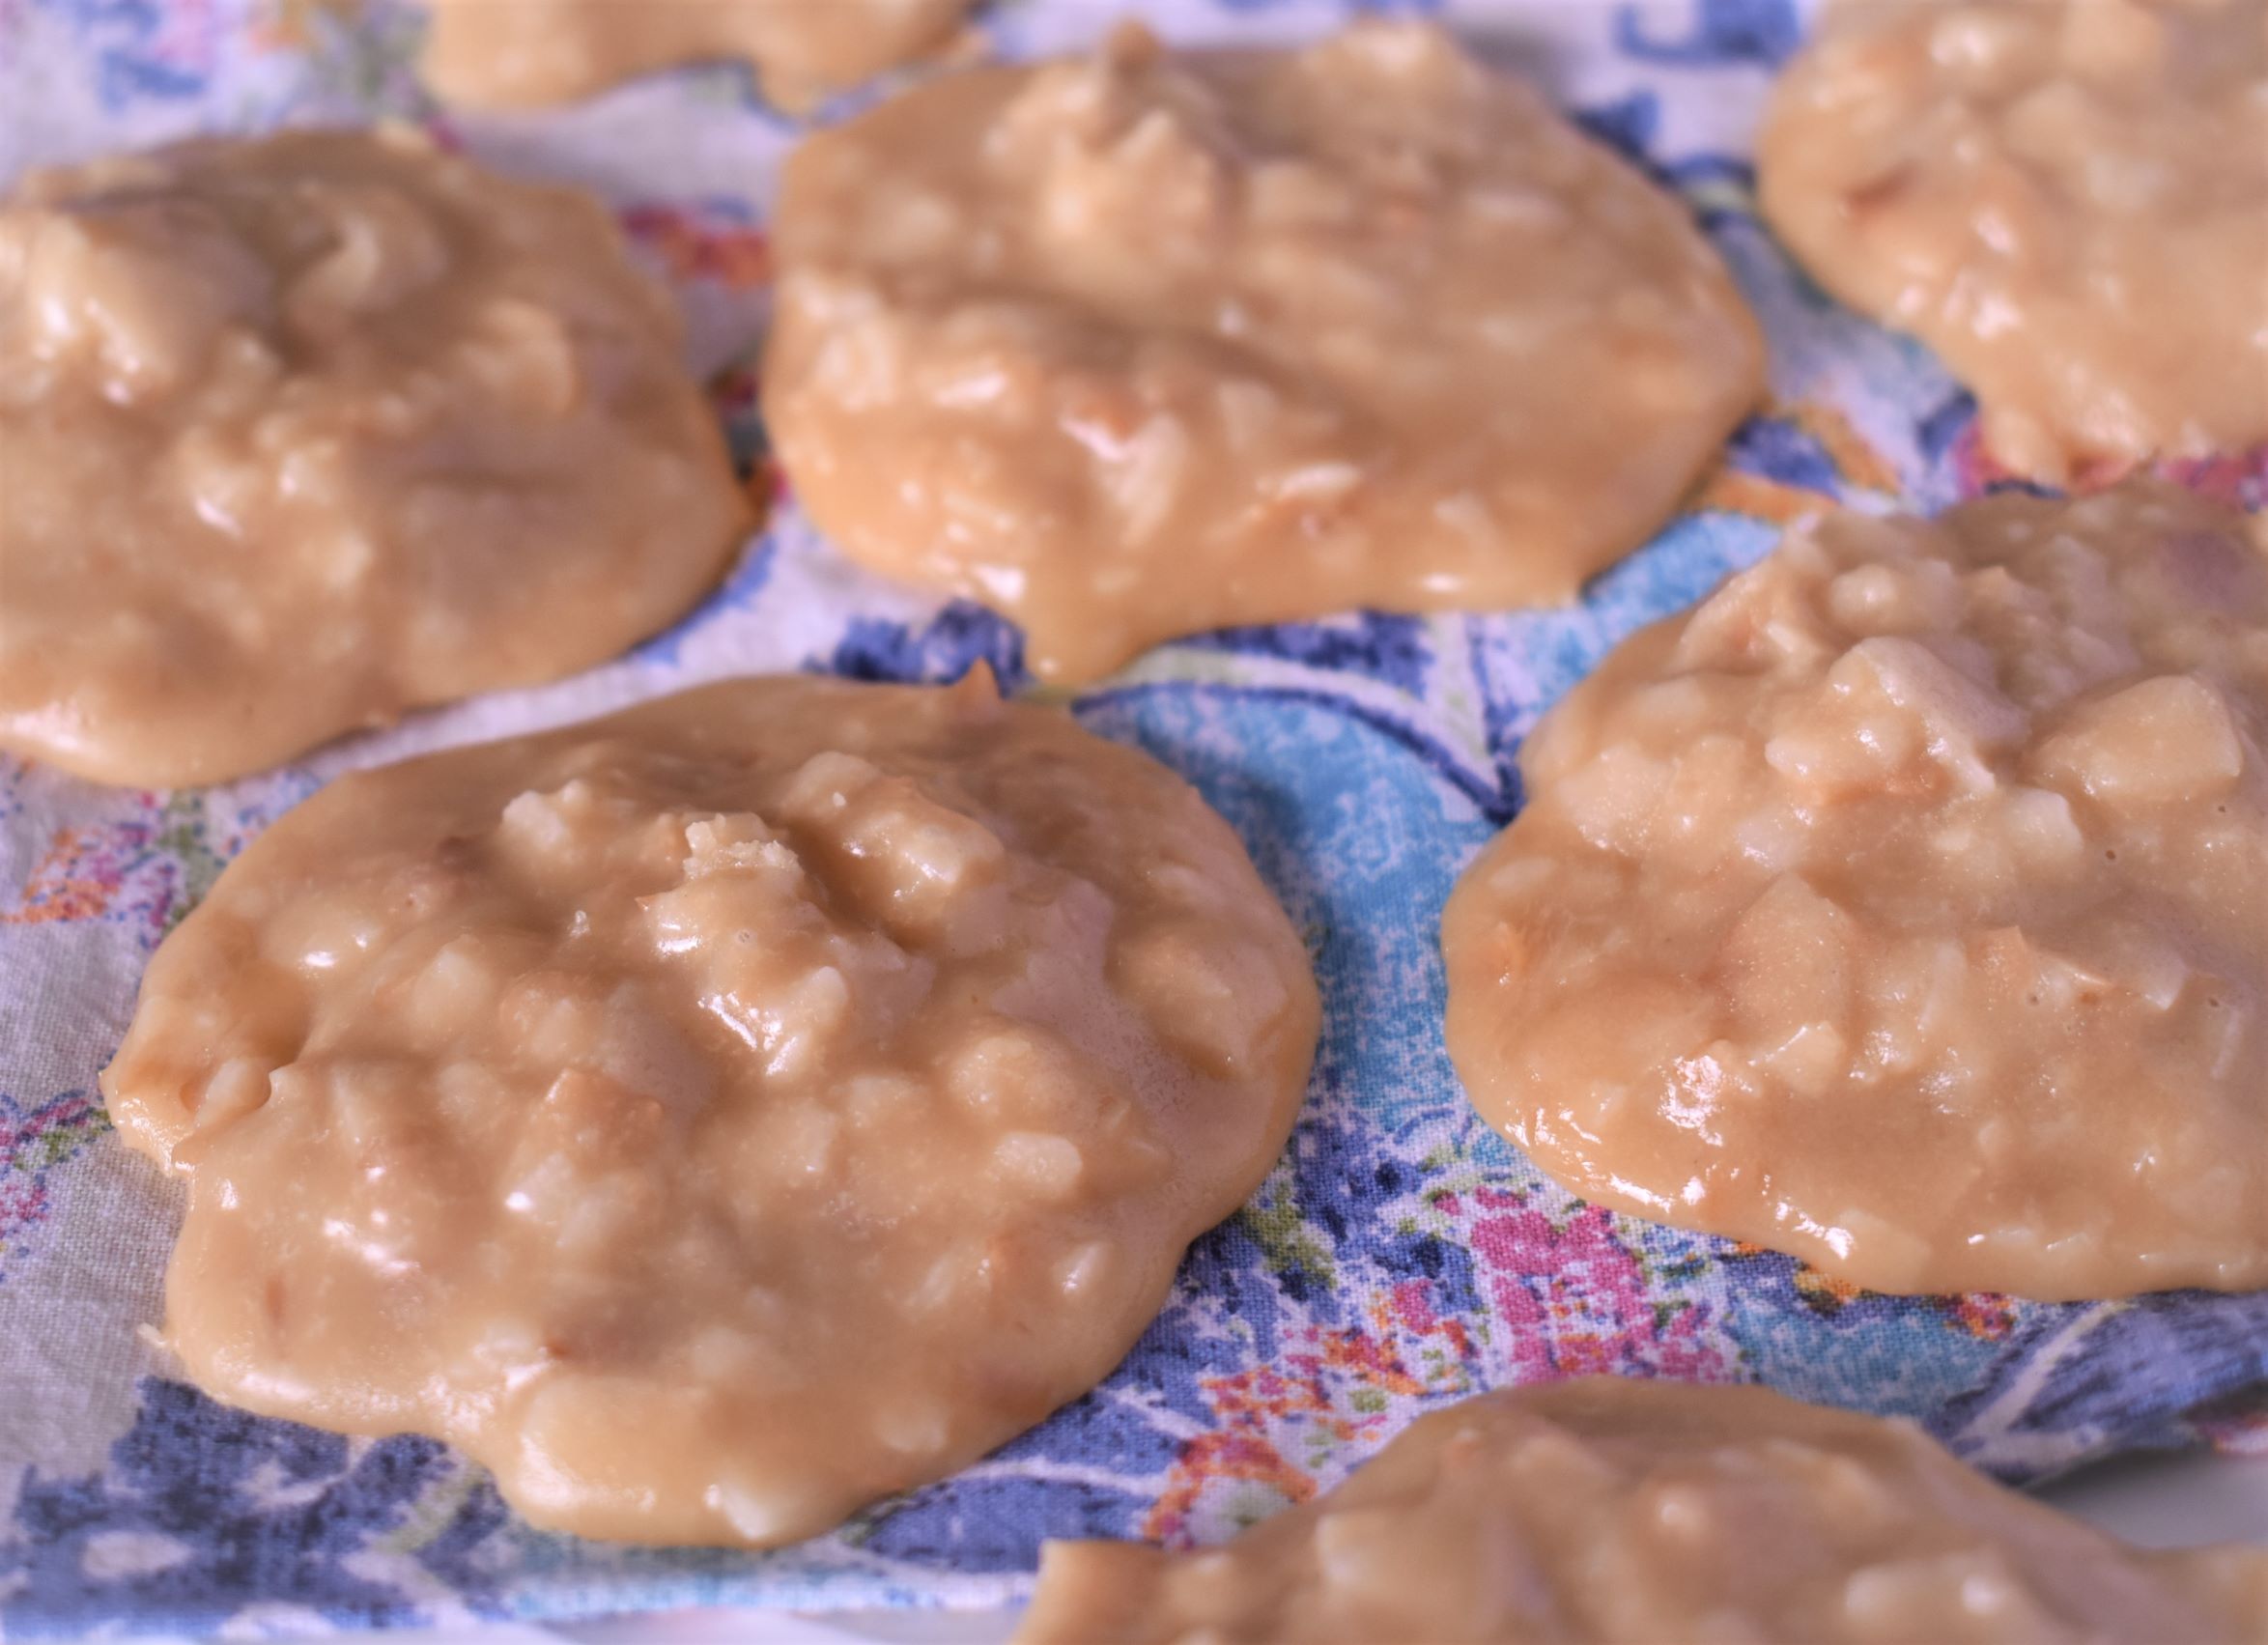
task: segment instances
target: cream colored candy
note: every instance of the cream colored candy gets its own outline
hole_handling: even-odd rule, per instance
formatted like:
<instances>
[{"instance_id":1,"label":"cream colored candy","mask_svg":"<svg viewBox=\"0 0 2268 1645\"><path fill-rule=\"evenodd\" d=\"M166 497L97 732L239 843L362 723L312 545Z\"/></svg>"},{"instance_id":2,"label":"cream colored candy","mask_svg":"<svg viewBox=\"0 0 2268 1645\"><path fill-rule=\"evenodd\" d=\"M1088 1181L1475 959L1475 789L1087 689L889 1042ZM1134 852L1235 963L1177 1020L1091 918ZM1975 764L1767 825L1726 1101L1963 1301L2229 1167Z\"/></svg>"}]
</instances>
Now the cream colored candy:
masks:
<instances>
[{"instance_id":1,"label":"cream colored candy","mask_svg":"<svg viewBox=\"0 0 2268 1645\"><path fill-rule=\"evenodd\" d=\"M1221 1548L1174 1555L1139 1544L1050 1543L1017 1645L1381 1645L1385 1642L1798 1641L1857 1645L2225 1642L2268 1637L2268 1553L2233 1547L2164 1554L2132 1549L1966 1469L1912 1425L1807 1405L1754 1387L1708 1387L1600 1377L1485 1395L1422 1417L1334 1492L1277 1515Z\"/></svg>"},{"instance_id":2,"label":"cream colored candy","mask_svg":"<svg viewBox=\"0 0 2268 1645\"><path fill-rule=\"evenodd\" d=\"M944 44L976 0L431 0L432 14L419 71L429 86L449 101L479 107L535 107L581 99L629 78L708 59L742 59L755 68L766 95L783 106L800 107Z\"/></svg>"},{"instance_id":3,"label":"cream colored candy","mask_svg":"<svg viewBox=\"0 0 2268 1645\"><path fill-rule=\"evenodd\" d=\"M1772 225L1829 289L1864 311L1918 334L1978 393L1986 446L2008 467L2049 481L2158 457L2241 450L2268 439L2268 0L1841 0L1779 84L1759 149L1761 199Z\"/></svg>"},{"instance_id":4,"label":"cream colored candy","mask_svg":"<svg viewBox=\"0 0 2268 1645\"><path fill-rule=\"evenodd\" d=\"M808 142L789 160L775 238L781 274L763 398L782 461L812 516L851 556L890 574L981 600L1022 623L1037 672L1066 682L1098 677L1161 639L1229 624L1313 616L1351 608L1488 608L1559 601L1658 526L1763 387L1761 337L1721 263L1680 204L1429 24L1372 21L1298 50L1171 54L1131 26L1090 59L971 71L929 83Z\"/></svg>"},{"instance_id":5,"label":"cream colored candy","mask_svg":"<svg viewBox=\"0 0 2268 1645\"><path fill-rule=\"evenodd\" d=\"M412 706L558 676L610 656L680 615L722 573L751 516L718 428L680 359L680 324L666 295L629 263L619 234L595 199L498 180L402 130L208 140L30 176L0 208L0 747L100 780L161 785L217 780L276 763L344 731L389 721Z\"/></svg>"},{"instance_id":6,"label":"cream colored candy","mask_svg":"<svg viewBox=\"0 0 2268 1645\"><path fill-rule=\"evenodd\" d=\"M1894 1292L1988 1289L2044 1298L2096 1297L2188 1285L2240 1291L2268 1282L2268 528L2169 488L2135 484L2078 503L1999 496L1927 521L1839 515L1795 528L1774 553L1691 611L1636 635L1547 716L1521 752L1529 806L1462 878L1445 912L1449 1045L1475 1105L1546 1171L1596 1203L1791 1252L1848 1281Z\"/></svg>"},{"instance_id":7,"label":"cream colored candy","mask_svg":"<svg viewBox=\"0 0 2268 1645\"><path fill-rule=\"evenodd\" d=\"M823 1531L865 1501L956 1470L1102 1379L1155 1315L1186 1242L1232 1211L1266 1174L1288 1135L1316 1039L1318 1005L1301 944L1223 822L1168 772L1046 710L1001 704L985 680L944 691L789 678L730 682L577 727L343 778L259 837L156 955L104 1093L126 1138L187 1177L188 1210L168 1276L165 1336L199 1384L231 1404L350 1432L429 1432L470 1451L531 1521L586 1535L652 1543L776 1545Z\"/></svg>"}]
</instances>

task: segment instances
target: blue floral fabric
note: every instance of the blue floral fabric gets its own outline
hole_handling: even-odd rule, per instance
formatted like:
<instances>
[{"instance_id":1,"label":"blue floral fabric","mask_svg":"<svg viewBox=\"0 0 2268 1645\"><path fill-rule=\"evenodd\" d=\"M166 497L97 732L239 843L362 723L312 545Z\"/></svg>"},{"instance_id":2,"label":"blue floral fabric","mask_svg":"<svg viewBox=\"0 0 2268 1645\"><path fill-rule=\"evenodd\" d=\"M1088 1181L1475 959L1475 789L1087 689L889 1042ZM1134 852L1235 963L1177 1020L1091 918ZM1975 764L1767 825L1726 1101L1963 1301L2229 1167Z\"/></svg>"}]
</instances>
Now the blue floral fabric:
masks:
<instances>
[{"instance_id":1,"label":"blue floral fabric","mask_svg":"<svg viewBox=\"0 0 2268 1645\"><path fill-rule=\"evenodd\" d=\"M483 1472L431 1439L350 1440L231 1411L182 1384L144 1342L175 1212L168 1186L117 1145L92 1093L151 950L265 822L339 771L445 743L567 720L727 673L794 667L872 679L949 681L979 659L1027 690L1016 631L979 608L931 601L849 568L786 503L716 595L674 630L578 680L434 712L269 777L194 794L114 794L0 759L0 1637L76 1636L99 1629L247 1633L725 1602L779 1606L1000 1602L1023 1590L1045 1536L1214 1540L1333 1483L1419 1411L1488 1387L1590 1372L1767 1383L1799 1396L1918 1419L1962 1456L2017 1482L2119 1448L2185 1442L2268 1382L2268 1295L2168 1294L2111 1304L2035 1305L1989 1295L1892 1298L1851 1290L1783 1256L1611 1214L1564 1194L1473 1116L1445 1056L1436 920L1456 873L1520 805L1514 754L1535 718L1632 628L1685 605L1767 550L1787 519L1830 502L1934 509L1988 484L1969 401L1921 349L1836 308L1794 269L1757 220L1746 152L1762 91L1804 26L1794 0L1401 0L1552 70L1551 94L1687 199L1735 269L1773 343L1773 393L1681 517L1565 611L1421 617L1371 614L1211 634L1164 647L1068 704L1090 730L1144 748L1191 780L1238 830L1315 951L1327 1015L1310 1096L1288 1153L1250 1205L1194 1246L1165 1312L1104 1385L955 1479L876 1505L834 1535L771 1554L608 1547L531 1530L506 1510ZM0 0L0 172L197 130L387 115L423 121L507 170L581 180L610 198L655 267L677 283L740 448L760 462L747 357L763 311L763 213L791 128L733 70L691 70L557 114L479 122L432 108L410 72L419 16L384 0L355 12L226 0ZM1144 8L1170 35L1279 40L1328 27L1356 7L1344 0L1159 0ZM1128 0L1000 0L980 19L1004 52L1039 53L1091 39ZM2258 506L2258 455L2187 476Z\"/></svg>"}]
</instances>

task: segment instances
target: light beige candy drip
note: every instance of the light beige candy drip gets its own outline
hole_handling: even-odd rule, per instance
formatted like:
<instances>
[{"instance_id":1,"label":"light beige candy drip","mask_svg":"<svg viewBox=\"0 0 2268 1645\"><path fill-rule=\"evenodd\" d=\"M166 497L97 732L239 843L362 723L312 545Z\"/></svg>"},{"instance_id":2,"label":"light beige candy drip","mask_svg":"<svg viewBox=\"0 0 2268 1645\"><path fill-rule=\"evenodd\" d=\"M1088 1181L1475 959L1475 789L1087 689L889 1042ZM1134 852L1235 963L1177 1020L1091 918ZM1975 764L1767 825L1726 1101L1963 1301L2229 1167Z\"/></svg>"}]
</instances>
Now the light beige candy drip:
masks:
<instances>
[{"instance_id":1,"label":"light beige candy drip","mask_svg":"<svg viewBox=\"0 0 2268 1645\"><path fill-rule=\"evenodd\" d=\"M1557 603L1659 525L1764 386L1762 339L1723 266L1682 205L1430 25L1372 21L1298 50L1176 53L1130 28L1091 58L943 77L807 142L789 161L776 230L781 286L763 395L783 464L815 521L852 556L886 573L982 601L1023 624L1035 670L1065 682L1101 676L1161 639L1233 623L1309 617L1364 606L1403 610Z\"/></svg>"},{"instance_id":2,"label":"light beige candy drip","mask_svg":"<svg viewBox=\"0 0 2268 1645\"><path fill-rule=\"evenodd\" d=\"M2268 438L2268 3L2256 0L1976 0L1961 4L1840 0L1777 87L1759 149L1761 199L1774 228L1829 288L1863 311L1920 335L1979 396L1986 447L2013 469L2051 481L2151 459L2241 451Z\"/></svg>"},{"instance_id":3,"label":"light beige candy drip","mask_svg":"<svg viewBox=\"0 0 2268 1645\"><path fill-rule=\"evenodd\" d=\"M1170 1554L1137 1544L1050 1543L1017 1645L1339 1645L1713 1640L1890 1642L2191 1645L2268 1636L2268 1553L2245 1548L2153 1554L2127 1547L1966 1469L1914 1427L1796 1403L1764 1390L1594 1378L1482 1396L1422 1417L1333 1492L1271 1517L1220 1548Z\"/></svg>"},{"instance_id":4,"label":"light beige candy drip","mask_svg":"<svg viewBox=\"0 0 2268 1645\"><path fill-rule=\"evenodd\" d=\"M2075 1299L2189 1285L2237 1291L2268 1284L2268 550L2261 524L2166 487L2136 485L2076 503L2002 496L1927 522L1841 514L1795 528L1773 553L1691 610L1630 638L1545 719L1520 754L1529 806L1461 878L1445 914L1449 1044L1475 1105L1545 1170L1594 1202L1791 1252L1847 1281L1897 1292L1986 1290Z\"/></svg>"},{"instance_id":5,"label":"light beige candy drip","mask_svg":"<svg viewBox=\"0 0 2268 1645\"><path fill-rule=\"evenodd\" d=\"M666 295L630 264L618 231L592 197L496 179L402 129L206 141L30 176L0 204L0 747L102 780L163 785L218 780L267 766L420 704L551 678L607 658L678 615L721 574L751 515L717 425L681 360L680 325Z\"/></svg>"},{"instance_id":6,"label":"light beige candy drip","mask_svg":"<svg viewBox=\"0 0 2268 1645\"><path fill-rule=\"evenodd\" d=\"M343 778L257 839L156 956L104 1093L126 1138L187 1177L189 1210L168 1277L166 1337L201 1386L235 1404L352 1432L434 1432L469 1450L529 1519L592 1536L656 1543L780 1544L820 1532L867 1500L961 1467L1103 1378L1156 1312L1186 1242L1236 1207L1270 1167L1288 1133L1316 1039L1318 1003L1302 947L1224 823L1170 773L1043 710L1000 704L986 679L945 692L785 678L716 686L572 729Z\"/></svg>"},{"instance_id":7,"label":"light beige candy drip","mask_svg":"<svg viewBox=\"0 0 2268 1645\"><path fill-rule=\"evenodd\" d=\"M944 44L976 0L434 0L419 71L428 84L447 100L475 107L511 108L569 102L655 71L711 60L742 60L753 67L768 98L784 107L800 108Z\"/></svg>"}]
</instances>

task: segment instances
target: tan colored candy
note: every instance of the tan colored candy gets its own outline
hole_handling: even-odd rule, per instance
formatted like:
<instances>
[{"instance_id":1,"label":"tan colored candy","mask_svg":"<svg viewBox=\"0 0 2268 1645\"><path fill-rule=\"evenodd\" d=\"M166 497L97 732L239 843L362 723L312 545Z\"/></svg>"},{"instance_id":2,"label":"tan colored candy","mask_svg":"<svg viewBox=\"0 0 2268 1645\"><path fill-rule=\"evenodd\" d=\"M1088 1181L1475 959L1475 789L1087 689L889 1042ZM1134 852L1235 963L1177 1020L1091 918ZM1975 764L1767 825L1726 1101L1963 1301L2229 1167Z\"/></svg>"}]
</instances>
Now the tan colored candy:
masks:
<instances>
[{"instance_id":1,"label":"tan colored candy","mask_svg":"<svg viewBox=\"0 0 2268 1645\"><path fill-rule=\"evenodd\" d=\"M451 752L338 780L262 836L157 953L104 1093L128 1141L187 1177L188 1211L168 1277L166 1338L200 1385L237 1405L351 1432L428 1432L464 1446L531 1520L591 1536L655 1543L780 1544L821 1532L871 1498L953 1472L1102 1379L1158 1310L1184 1246L1245 1199L1284 1146L1317 1037L1318 1005L1303 948L1225 824L1170 773L1048 711L1002 704L985 679L945 691L786 678L717 685L566 731Z\"/></svg>"},{"instance_id":2,"label":"tan colored candy","mask_svg":"<svg viewBox=\"0 0 2268 1645\"><path fill-rule=\"evenodd\" d=\"M1979 396L1986 445L2004 465L2046 480L2152 458L2242 450L2268 438L2268 0L1842 0L1824 14L1817 42L1785 71L1759 145L1761 201L1774 228L1829 289L1865 312L1920 335Z\"/></svg>"},{"instance_id":3,"label":"tan colored candy","mask_svg":"<svg viewBox=\"0 0 2268 1645\"><path fill-rule=\"evenodd\" d=\"M1488 1394L1422 1417L1334 1492L1278 1515L1220 1548L1174 1554L1139 1545L1049 1544L1017 1645L1334 1645L1773 1640L1881 1645L2222 1642L2268 1634L2268 1553L2235 1547L2160 1554L2130 1548L1968 1470L1913 1426L1796 1403L1756 1387L1704 1387L1601 1377Z\"/></svg>"},{"instance_id":4,"label":"tan colored candy","mask_svg":"<svg viewBox=\"0 0 2268 1645\"><path fill-rule=\"evenodd\" d=\"M1544 1168L1586 1199L1791 1252L1846 1280L1890 1291L1992 1290L2046 1298L2102 1297L2180 1285L2244 1290L2268 1282L2268 530L2171 488L2133 485L2080 502L1996 496L1929 522L1841 514L1795 529L1772 555L1687 613L1636 635L1547 716L1521 752L1529 807L1466 872L1445 912L1449 1044L1475 1105Z\"/></svg>"},{"instance_id":5,"label":"tan colored candy","mask_svg":"<svg viewBox=\"0 0 2268 1645\"><path fill-rule=\"evenodd\" d=\"M704 60L734 59L749 62L773 102L796 109L942 45L976 0L431 0L432 14L419 71L441 98L468 106L500 108L540 106L580 99L630 78Z\"/></svg>"},{"instance_id":6,"label":"tan colored candy","mask_svg":"<svg viewBox=\"0 0 2268 1645\"><path fill-rule=\"evenodd\" d=\"M279 762L344 731L387 722L411 707L561 675L608 657L678 616L719 577L751 518L718 427L680 359L680 323L666 294L631 265L615 226L589 196L500 181L400 129L205 141L30 176L0 208L0 748L106 781L160 785L218 780Z\"/></svg>"},{"instance_id":7,"label":"tan colored candy","mask_svg":"<svg viewBox=\"0 0 2268 1645\"><path fill-rule=\"evenodd\" d=\"M1403 610L1556 603L1656 530L1763 388L1762 339L1723 266L1681 204L1428 24L1371 21L1298 50L1172 54L1132 27L1091 58L949 75L809 140L789 161L775 238L782 273L763 399L783 464L814 520L852 556L883 572L985 602L1024 625L1033 667L1052 680L1091 680L1175 635L1372 606Z\"/></svg>"}]
</instances>

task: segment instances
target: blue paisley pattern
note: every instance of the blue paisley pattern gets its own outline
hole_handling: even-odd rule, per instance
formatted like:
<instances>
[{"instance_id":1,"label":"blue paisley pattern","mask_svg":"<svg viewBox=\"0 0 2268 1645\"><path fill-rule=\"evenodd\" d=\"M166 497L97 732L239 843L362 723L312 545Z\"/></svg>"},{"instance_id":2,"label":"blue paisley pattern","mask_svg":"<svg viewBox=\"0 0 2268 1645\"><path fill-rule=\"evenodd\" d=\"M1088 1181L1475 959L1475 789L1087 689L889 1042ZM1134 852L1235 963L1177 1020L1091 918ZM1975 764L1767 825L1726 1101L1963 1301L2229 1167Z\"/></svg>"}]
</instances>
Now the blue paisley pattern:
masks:
<instances>
[{"instance_id":1,"label":"blue paisley pattern","mask_svg":"<svg viewBox=\"0 0 2268 1645\"><path fill-rule=\"evenodd\" d=\"M1687 30L1681 36L1665 38L1651 32L1639 7L1624 7L1615 18L1615 44L1627 56L1638 62L1685 67L1720 67L1744 63L1773 69L1794 53L1802 33L1795 0L1695 0Z\"/></svg>"}]
</instances>

